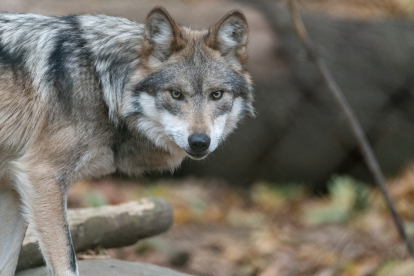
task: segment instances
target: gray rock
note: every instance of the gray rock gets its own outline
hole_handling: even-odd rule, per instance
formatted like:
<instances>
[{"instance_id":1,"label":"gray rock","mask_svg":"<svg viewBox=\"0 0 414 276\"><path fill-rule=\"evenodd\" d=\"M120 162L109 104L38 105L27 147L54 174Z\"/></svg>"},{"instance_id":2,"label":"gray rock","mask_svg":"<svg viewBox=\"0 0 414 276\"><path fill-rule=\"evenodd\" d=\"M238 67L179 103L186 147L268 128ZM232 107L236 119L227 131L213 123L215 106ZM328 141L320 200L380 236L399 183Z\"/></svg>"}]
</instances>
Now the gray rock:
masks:
<instances>
[{"instance_id":1,"label":"gray rock","mask_svg":"<svg viewBox=\"0 0 414 276\"><path fill-rule=\"evenodd\" d=\"M134 262L129 262L111 259L107 260L94 260L80 261L78 262L80 275L95 276L190 276L192 275L176 272L170 269L160 267L153 265ZM15 276L47 276L47 271L45 267L38 268L22 271L16 274Z\"/></svg>"}]
</instances>

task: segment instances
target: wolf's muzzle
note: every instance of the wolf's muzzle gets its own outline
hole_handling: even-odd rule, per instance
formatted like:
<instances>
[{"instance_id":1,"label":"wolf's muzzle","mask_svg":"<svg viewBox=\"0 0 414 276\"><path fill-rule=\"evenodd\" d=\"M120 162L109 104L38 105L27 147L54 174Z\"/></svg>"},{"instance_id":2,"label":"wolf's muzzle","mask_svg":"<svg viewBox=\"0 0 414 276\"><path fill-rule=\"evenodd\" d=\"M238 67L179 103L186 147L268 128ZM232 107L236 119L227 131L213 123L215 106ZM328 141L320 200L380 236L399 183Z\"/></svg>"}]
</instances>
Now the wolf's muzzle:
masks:
<instances>
[{"instance_id":1,"label":"wolf's muzzle","mask_svg":"<svg viewBox=\"0 0 414 276\"><path fill-rule=\"evenodd\" d=\"M211 142L210 137L205 134L202 134L196 133L189 136L188 141L191 151L192 152L188 152L191 156L199 158L200 157L204 157L209 147Z\"/></svg>"}]
</instances>

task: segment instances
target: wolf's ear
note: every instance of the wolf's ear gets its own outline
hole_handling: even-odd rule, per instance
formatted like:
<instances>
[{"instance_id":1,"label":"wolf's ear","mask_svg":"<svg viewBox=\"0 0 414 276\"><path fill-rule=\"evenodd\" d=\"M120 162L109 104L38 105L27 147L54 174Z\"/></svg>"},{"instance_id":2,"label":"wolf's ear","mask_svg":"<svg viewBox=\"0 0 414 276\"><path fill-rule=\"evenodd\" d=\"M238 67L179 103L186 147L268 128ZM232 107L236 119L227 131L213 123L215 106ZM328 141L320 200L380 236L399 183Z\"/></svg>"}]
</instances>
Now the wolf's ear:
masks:
<instances>
[{"instance_id":1,"label":"wolf's ear","mask_svg":"<svg viewBox=\"0 0 414 276\"><path fill-rule=\"evenodd\" d=\"M230 58L237 57L242 64L244 64L246 60L247 56L248 27L246 18L241 11L235 10L225 15L217 24L210 28L209 33L207 37L206 44L210 47L221 52L222 56Z\"/></svg>"},{"instance_id":2,"label":"wolf's ear","mask_svg":"<svg viewBox=\"0 0 414 276\"><path fill-rule=\"evenodd\" d=\"M161 61L168 59L170 55L174 52L181 50L185 46L184 43L179 26L176 24L167 11L162 7L155 7L148 15L146 20L145 27L145 40L149 43L150 47L151 54L157 58Z\"/></svg>"}]
</instances>

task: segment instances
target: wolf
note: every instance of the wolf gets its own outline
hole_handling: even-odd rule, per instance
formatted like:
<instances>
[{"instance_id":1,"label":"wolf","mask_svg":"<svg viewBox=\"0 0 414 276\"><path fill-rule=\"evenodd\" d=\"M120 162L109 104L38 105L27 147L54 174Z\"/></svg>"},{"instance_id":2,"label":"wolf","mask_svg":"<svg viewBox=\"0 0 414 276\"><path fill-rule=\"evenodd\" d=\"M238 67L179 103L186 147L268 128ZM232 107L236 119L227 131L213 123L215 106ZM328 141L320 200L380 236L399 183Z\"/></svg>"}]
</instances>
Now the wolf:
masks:
<instances>
[{"instance_id":1,"label":"wolf","mask_svg":"<svg viewBox=\"0 0 414 276\"><path fill-rule=\"evenodd\" d=\"M47 266L49 275L72 276L79 274L66 216L67 192L71 184L86 179L98 178L118 171L131 175L138 175L149 170L174 170L186 156L199 161L215 150L243 117L254 114L251 78L246 70L248 31L247 20L240 10L231 11L212 27L202 30L194 30L177 24L163 7L155 7L147 16L145 23L141 24L122 18L99 15L79 15L59 17L49 17L31 14L0 14L0 276L14 275L21 245L28 224L32 224L39 242L39 246Z\"/></svg>"}]
</instances>

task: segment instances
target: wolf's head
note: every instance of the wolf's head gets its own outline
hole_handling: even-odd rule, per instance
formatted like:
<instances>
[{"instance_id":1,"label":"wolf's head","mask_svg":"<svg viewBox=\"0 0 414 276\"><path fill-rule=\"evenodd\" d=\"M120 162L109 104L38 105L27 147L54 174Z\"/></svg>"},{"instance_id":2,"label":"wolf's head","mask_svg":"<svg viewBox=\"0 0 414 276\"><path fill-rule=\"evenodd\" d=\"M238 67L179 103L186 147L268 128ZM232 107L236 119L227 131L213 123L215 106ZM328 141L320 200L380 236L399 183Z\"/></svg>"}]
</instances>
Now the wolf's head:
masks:
<instances>
[{"instance_id":1,"label":"wolf's head","mask_svg":"<svg viewBox=\"0 0 414 276\"><path fill-rule=\"evenodd\" d=\"M208 30L196 31L176 24L164 8L158 7L152 10L147 17L139 65L122 100L122 113L127 119L129 125L136 128L139 132L145 135L157 145L171 151L184 150L192 159L202 159L214 150L236 126L238 122L245 114L254 115L252 104L253 98L250 77L246 71L248 27L244 15L238 11L233 11L224 16L219 22Z\"/></svg>"}]
</instances>

